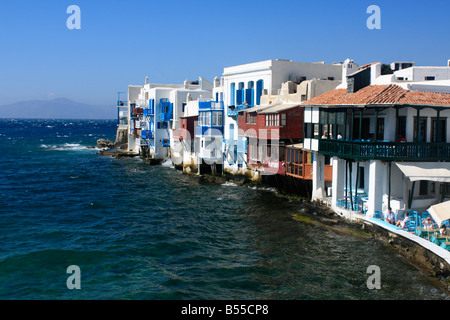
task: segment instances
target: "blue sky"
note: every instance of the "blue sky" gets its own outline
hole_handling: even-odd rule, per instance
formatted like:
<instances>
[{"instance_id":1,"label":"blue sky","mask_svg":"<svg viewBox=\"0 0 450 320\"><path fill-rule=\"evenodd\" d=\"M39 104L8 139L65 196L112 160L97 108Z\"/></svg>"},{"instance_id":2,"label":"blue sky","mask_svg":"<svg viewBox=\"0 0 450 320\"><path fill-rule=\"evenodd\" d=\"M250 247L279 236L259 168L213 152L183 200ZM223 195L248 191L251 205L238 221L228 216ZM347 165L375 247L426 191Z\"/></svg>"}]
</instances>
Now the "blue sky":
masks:
<instances>
[{"instance_id":1,"label":"blue sky","mask_svg":"<svg viewBox=\"0 0 450 320\"><path fill-rule=\"evenodd\" d=\"M270 59L289 59L302 62L324 61L329 64L350 58L360 65L377 61L388 63L397 60L415 61L419 65L445 65L450 56L450 24L448 20L450 0L425 1L359 0L308 1L296 0L286 1L246 0L209 1L95 0L47 0L43 1L23 0L0 0L0 105L19 101L35 99L64 98L91 104L115 104L118 91L126 91L128 84L142 84L147 74L153 83L181 83L186 79L197 79L200 75L210 80L221 75L224 67ZM365 25L370 15L365 12L371 4L381 7L381 30L370 30ZM65 24L70 15L66 11L71 4L81 7L81 30L69 30Z\"/></svg>"}]
</instances>

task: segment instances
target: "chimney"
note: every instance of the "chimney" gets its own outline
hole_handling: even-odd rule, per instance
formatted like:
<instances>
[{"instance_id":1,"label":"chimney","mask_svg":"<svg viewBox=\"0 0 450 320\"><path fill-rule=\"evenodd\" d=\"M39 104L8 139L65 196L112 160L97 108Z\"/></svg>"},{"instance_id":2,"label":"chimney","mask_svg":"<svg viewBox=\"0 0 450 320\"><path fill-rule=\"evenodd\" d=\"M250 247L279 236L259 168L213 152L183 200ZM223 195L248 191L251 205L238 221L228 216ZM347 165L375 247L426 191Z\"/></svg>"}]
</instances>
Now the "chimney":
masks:
<instances>
[{"instance_id":1,"label":"chimney","mask_svg":"<svg viewBox=\"0 0 450 320\"><path fill-rule=\"evenodd\" d=\"M149 78L147 75L145 79L145 84L148 84L149 82Z\"/></svg>"},{"instance_id":2,"label":"chimney","mask_svg":"<svg viewBox=\"0 0 450 320\"><path fill-rule=\"evenodd\" d=\"M370 84L372 84L381 74L381 63L375 63L370 66Z\"/></svg>"},{"instance_id":3,"label":"chimney","mask_svg":"<svg viewBox=\"0 0 450 320\"><path fill-rule=\"evenodd\" d=\"M349 59L346 59L342 65L342 85L341 83L342 88L347 88L348 84L348 75L352 74L357 71L358 68L357 67L354 63L354 61Z\"/></svg>"}]
</instances>

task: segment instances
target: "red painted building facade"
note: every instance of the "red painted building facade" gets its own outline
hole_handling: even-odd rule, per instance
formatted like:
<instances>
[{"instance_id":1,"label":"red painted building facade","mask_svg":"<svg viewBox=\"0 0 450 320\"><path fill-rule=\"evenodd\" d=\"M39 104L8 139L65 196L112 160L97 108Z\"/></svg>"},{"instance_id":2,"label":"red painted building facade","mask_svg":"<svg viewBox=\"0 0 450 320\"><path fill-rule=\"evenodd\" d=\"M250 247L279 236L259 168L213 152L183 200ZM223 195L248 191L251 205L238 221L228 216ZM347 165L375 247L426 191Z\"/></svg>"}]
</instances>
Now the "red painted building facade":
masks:
<instances>
[{"instance_id":1,"label":"red painted building facade","mask_svg":"<svg viewBox=\"0 0 450 320\"><path fill-rule=\"evenodd\" d=\"M238 124L240 131L240 135L243 139L247 139L247 167L252 170L260 171L273 174L285 174L285 148L288 144L301 142L303 138L303 116L304 108L297 104L274 104L273 106L259 107L251 108L238 113Z\"/></svg>"}]
</instances>

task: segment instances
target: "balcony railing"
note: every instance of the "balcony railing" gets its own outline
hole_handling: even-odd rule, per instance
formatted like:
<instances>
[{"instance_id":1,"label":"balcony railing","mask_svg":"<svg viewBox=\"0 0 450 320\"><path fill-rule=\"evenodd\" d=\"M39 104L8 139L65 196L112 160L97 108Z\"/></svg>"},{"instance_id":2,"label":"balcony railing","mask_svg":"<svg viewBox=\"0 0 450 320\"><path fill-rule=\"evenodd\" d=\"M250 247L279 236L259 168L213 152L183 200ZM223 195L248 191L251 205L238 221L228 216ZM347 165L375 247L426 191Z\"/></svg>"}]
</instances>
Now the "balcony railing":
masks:
<instances>
[{"instance_id":1,"label":"balcony railing","mask_svg":"<svg viewBox=\"0 0 450 320\"><path fill-rule=\"evenodd\" d=\"M237 116L239 111L240 111L253 107L252 105L239 105L235 106L229 106L227 109L227 115L231 117Z\"/></svg>"},{"instance_id":2,"label":"balcony railing","mask_svg":"<svg viewBox=\"0 0 450 320\"><path fill-rule=\"evenodd\" d=\"M328 140L319 140L319 153L327 155L338 156L343 158L362 159L368 159L388 161L441 161L446 160L450 161L450 144L446 143L411 142L375 142Z\"/></svg>"},{"instance_id":3,"label":"balcony railing","mask_svg":"<svg viewBox=\"0 0 450 320\"><path fill-rule=\"evenodd\" d=\"M153 132L148 130L142 130L141 133L141 138L144 139L151 139L155 138L153 136Z\"/></svg>"},{"instance_id":4,"label":"balcony railing","mask_svg":"<svg viewBox=\"0 0 450 320\"><path fill-rule=\"evenodd\" d=\"M199 102L199 109L202 110L223 110L223 101L203 101Z\"/></svg>"},{"instance_id":5,"label":"balcony railing","mask_svg":"<svg viewBox=\"0 0 450 320\"><path fill-rule=\"evenodd\" d=\"M291 175L295 177L303 178L303 164L293 163L286 163L286 173L287 175Z\"/></svg>"},{"instance_id":6,"label":"balcony railing","mask_svg":"<svg viewBox=\"0 0 450 320\"><path fill-rule=\"evenodd\" d=\"M166 121L164 122L173 121L173 113L161 113L161 121Z\"/></svg>"},{"instance_id":7,"label":"balcony railing","mask_svg":"<svg viewBox=\"0 0 450 320\"><path fill-rule=\"evenodd\" d=\"M222 136L223 134L223 127L219 127L201 126L197 126L195 129L195 135L198 136Z\"/></svg>"}]
</instances>

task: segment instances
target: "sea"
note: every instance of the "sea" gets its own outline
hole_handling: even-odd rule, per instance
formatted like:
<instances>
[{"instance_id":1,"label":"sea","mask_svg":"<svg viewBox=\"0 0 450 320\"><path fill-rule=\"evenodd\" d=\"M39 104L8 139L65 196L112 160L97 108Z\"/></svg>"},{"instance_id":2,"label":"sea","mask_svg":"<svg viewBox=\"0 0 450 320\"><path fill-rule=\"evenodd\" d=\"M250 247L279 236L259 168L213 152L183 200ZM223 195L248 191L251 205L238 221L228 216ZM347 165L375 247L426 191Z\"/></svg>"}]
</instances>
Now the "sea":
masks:
<instances>
[{"instance_id":1,"label":"sea","mask_svg":"<svg viewBox=\"0 0 450 320\"><path fill-rule=\"evenodd\" d=\"M114 120L68 120L0 119L0 300L330 300L448 300L449 296L441 287L438 280L431 278L409 263L376 238L359 237L299 221L293 217L303 210L302 205L282 198L271 188L242 186L231 183L207 183L198 177L183 174L168 162L160 165L147 165L139 157L119 159L97 154L96 141L101 138L114 140L117 126ZM373 266L378 270L379 287L370 286Z\"/></svg>"}]
</instances>

